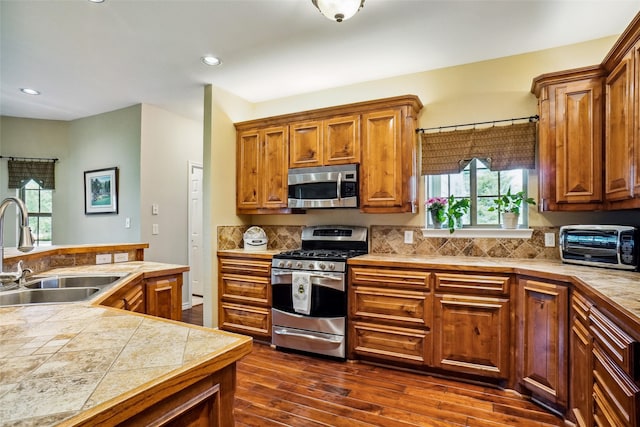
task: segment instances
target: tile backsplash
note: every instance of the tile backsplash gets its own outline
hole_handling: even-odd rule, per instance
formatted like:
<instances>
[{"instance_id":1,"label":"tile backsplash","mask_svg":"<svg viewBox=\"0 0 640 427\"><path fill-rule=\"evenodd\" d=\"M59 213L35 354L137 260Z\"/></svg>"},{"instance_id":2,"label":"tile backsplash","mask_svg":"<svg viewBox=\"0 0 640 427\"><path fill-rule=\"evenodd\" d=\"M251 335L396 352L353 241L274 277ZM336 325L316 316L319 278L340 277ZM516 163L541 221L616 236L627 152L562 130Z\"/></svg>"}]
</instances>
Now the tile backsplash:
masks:
<instances>
[{"instance_id":1,"label":"tile backsplash","mask_svg":"<svg viewBox=\"0 0 640 427\"><path fill-rule=\"evenodd\" d=\"M552 232L556 235L557 242L558 227L532 227L533 231L531 239L511 238L456 238L422 237L422 228L418 227L392 226L380 226L374 225L369 227L370 253L387 254L461 256L509 258L546 259L559 259L559 252L557 247L544 247L544 234ZM261 226L266 232L268 239L268 249L279 250L298 249L301 245L300 237L302 226ZM239 249L243 248L243 234L250 226L218 226L218 250ZM404 232L408 230L414 231L414 242L410 244L404 244Z\"/></svg>"}]
</instances>

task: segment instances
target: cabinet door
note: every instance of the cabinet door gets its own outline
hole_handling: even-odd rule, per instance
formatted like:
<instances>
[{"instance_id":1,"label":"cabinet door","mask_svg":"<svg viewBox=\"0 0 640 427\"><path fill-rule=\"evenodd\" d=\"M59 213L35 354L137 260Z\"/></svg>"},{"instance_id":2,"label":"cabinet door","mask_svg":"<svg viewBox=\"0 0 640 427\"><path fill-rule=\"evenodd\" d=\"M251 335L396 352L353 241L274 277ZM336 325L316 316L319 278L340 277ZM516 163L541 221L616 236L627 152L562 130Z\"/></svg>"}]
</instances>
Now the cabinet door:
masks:
<instances>
[{"instance_id":1,"label":"cabinet door","mask_svg":"<svg viewBox=\"0 0 640 427\"><path fill-rule=\"evenodd\" d=\"M568 390L567 353L568 334L567 330L568 316L568 290L565 286L530 280L520 279L517 300L518 332L518 377L522 386L530 391L538 398L544 400L554 406L565 408L567 404Z\"/></svg>"},{"instance_id":2,"label":"cabinet door","mask_svg":"<svg viewBox=\"0 0 640 427\"><path fill-rule=\"evenodd\" d=\"M260 207L268 209L278 209L287 207L288 199L288 185L287 181L288 161L288 135L286 126L265 129L263 132L263 143L262 154L260 157L259 179L262 184L262 194Z\"/></svg>"},{"instance_id":3,"label":"cabinet door","mask_svg":"<svg viewBox=\"0 0 640 427\"><path fill-rule=\"evenodd\" d=\"M182 309L181 304L182 276L171 276L159 278L146 279L146 287L147 303L146 307L147 314L174 320L181 320Z\"/></svg>"},{"instance_id":4,"label":"cabinet door","mask_svg":"<svg viewBox=\"0 0 640 427\"><path fill-rule=\"evenodd\" d=\"M602 202L602 157L603 153L602 132L603 121L602 108L602 82L599 78L590 80L573 82L555 87L554 93L555 107L556 189L556 203L579 203Z\"/></svg>"},{"instance_id":5,"label":"cabinet door","mask_svg":"<svg viewBox=\"0 0 640 427\"><path fill-rule=\"evenodd\" d=\"M434 362L435 366L445 369L488 377L499 378L508 378L510 351L509 300L501 298L466 296L468 295L435 294L434 321Z\"/></svg>"},{"instance_id":6,"label":"cabinet door","mask_svg":"<svg viewBox=\"0 0 640 427\"><path fill-rule=\"evenodd\" d=\"M634 69L632 51L618 64L606 80L606 105L605 164L605 196L607 201L619 201L628 199L633 197L632 173L633 141L633 95Z\"/></svg>"},{"instance_id":7,"label":"cabinet door","mask_svg":"<svg viewBox=\"0 0 640 427\"><path fill-rule=\"evenodd\" d=\"M323 142L322 121L312 121L310 122L294 123L289 126L290 149L289 167L292 168L321 166L323 163L323 155L322 144Z\"/></svg>"},{"instance_id":8,"label":"cabinet door","mask_svg":"<svg viewBox=\"0 0 640 427\"><path fill-rule=\"evenodd\" d=\"M402 129L401 122L402 118L400 109L382 111L363 114L363 130L362 153L363 157L361 172L361 206L364 210L368 208L388 208L390 213L395 209L402 209L403 201L403 161L411 161L411 159L403 159L402 152Z\"/></svg>"},{"instance_id":9,"label":"cabinet door","mask_svg":"<svg viewBox=\"0 0 640 427\"><path fill-rule=\"evenodd\" d=\"M260 180L259 173L261 150L260 132L256 130L243 132L238 134L237 145L237 181L236 197L237 209L256 209L260 207L259 204Z\"/></svg>"},{"instance_id":10,"label":"cabinet door","mask_svg":"<svg viewBox=\"0 0 640 427\"><path fill-rule=\"evenodd\" d=\"M360 115L352 115L328 119L323 122L324 132L323 138L324 144L324 165L355 164L360 163Z\"/></svg>"}]
</instances>

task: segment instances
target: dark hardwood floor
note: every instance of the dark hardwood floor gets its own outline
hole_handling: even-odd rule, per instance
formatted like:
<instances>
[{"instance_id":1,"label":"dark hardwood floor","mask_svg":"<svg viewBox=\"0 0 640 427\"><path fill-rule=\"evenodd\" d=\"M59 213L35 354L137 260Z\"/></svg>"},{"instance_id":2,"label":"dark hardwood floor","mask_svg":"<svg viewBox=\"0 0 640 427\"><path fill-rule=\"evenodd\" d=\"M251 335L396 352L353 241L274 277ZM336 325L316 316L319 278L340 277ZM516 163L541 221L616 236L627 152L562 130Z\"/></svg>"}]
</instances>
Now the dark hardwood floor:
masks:
<instances>
[{"instance_id":1,"label":"dark hardwood floor","mask_svg":"<svg viewBox=\"0 0 640 427\"><path fill-rule=\"evenodd\" d=\"M237 387L234 413L237 427L317 427L321 426L348 427L380 426L385 427L432 426L437 427L496 427L500 426L543 427L564 425L560 419L512 392L392 369L356 362L341 362L281 351L254 341L253 352L237 363ZM183 321L202 325L202 305L183 311Z\"/></svg>"},{"instance_id":2,"label":"dark hardwood floor","mask_svg":"<svg viewBox=\"0 0 640 427\"><path fill-rule=\"evenodd\" d=\"M194 305L191 309L182 310L182 321L186 323L203 326L203 303L198 305Z\"/></svg>"}]
</instances>

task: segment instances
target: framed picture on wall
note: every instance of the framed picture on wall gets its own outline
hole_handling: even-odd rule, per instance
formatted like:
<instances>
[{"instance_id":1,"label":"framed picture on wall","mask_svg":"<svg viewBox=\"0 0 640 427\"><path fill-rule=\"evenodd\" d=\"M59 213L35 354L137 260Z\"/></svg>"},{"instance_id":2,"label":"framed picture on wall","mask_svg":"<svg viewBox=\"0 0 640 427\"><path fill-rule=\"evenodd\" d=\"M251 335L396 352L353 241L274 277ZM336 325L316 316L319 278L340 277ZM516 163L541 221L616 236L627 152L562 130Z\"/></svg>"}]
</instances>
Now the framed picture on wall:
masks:
<instances>
[{"instance_id":1,"label":"framed picture on wall","mask_svg":"<svg viewBox=\"0 0 640 427\"><path fill-rule=\"evenodd\" d=\"M118 167L94 170L84 172L85 204L85 214L93 214L118 213Z\"/></svg>"}]
</instances>

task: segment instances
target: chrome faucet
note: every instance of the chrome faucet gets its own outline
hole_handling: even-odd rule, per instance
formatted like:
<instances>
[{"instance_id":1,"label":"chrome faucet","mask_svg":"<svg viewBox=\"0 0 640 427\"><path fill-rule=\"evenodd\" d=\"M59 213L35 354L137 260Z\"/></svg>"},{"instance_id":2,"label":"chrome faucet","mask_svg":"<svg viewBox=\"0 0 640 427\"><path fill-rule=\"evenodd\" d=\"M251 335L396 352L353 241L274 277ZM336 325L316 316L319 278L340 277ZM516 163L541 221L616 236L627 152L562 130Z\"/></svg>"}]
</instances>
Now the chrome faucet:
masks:
<instances>
[{"instance_id":1,"label":"chrome faucet","mask_svg":"<svg viewBox=\"0 0 640 427\"><path fill-rule=\"evenodd\" d=\"M0 283L12 282L19 281L23 276L26 271L22 269L22 263L19 261L17 271L13 272L4 272L4 216L6 208L12 203L16 204L19 210L21 221L19 233L19 239L17 247L21 252L27 252L33 249L33 237L29 226L28 213L25 204L21 199L14 197L10 197L4 199L0 204Z\"/></svg>"}]
</instances>

